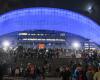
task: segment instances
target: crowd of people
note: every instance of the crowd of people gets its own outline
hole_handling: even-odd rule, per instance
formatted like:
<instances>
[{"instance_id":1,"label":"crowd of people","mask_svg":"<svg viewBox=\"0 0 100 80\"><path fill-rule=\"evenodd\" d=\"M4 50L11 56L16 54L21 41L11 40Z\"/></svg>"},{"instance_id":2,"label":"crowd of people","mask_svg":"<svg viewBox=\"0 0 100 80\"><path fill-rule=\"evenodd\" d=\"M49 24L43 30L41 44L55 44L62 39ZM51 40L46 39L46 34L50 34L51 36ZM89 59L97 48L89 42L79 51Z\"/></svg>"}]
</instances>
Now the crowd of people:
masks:
<instances>
[{"instance_id":1,"label":"crowd of people","mask_svg":"<svg viewBox=\"0 0 100 80\"><path fill-rule=\"evenodd\" d=\"M60 54L66 53L65 50L66 49L57 49L59 48L52 49L49 48L49 49L44 48L46 49L41 49L35 48L37 49L30 48L26 49L22 48L24 49L19 50L21 49L17 49L17 53L21 54L18 56L20 57L24 57L24 58L28 57L33 58L59 58Z\"/></svg>"},{"instance_id":2,"label":"crowd of people","mask_svg":"<svg viewBox=\"0 0 100 80\"><path fill-rule=\"evenodd\" d=\"M0 49L0 80L2 80L3 75L5 75L5 73L10 76L19 77L23 77L27 80L45 80L45 75L51 71L49 63L45 60L49 59L50 60L55 58L56 59L63 58L62 56L66 56L70 54L70 56L68 56L73 59L72 60L69 65L67 62L66 65L62 66L59 67L55 69L55 74L57 74L56 77L61 78L63 79L61 80L100 80L100 53L99 55L98 50L79 50L75 51L70 49L34 49L28 48L30 49L25 49L21 47L20 47L15 50L3 51L4 50ZM23 59L25 60L30 59L32 62L32 59L44 59L44 63L43 64L38 66L35 64L28 62L27 65L24 65L25 64L23 61L23 63L19 65L17 61L19 60L17 59ZM75 61L76 58L80 58L80 62ZM64 58L68 58L68 57L64 57ZM22 66L23 64L24 66Z\"/></svg>"},{"instance_id":3,"label":"crowd of people","mask_svg":"<svg viewBox=\"0 0 100 80\"><path fill-rule=\"evenodd\" d=\"M96 68L92 65L88 65L87 68L84 68L82 65L78 64L77 65L75 69L73 69L73 67L66 66L66 67L62 69L60 73L60 77L62 77L62 80L100 80L100 66Z\"/></svg>"}]
</instances>

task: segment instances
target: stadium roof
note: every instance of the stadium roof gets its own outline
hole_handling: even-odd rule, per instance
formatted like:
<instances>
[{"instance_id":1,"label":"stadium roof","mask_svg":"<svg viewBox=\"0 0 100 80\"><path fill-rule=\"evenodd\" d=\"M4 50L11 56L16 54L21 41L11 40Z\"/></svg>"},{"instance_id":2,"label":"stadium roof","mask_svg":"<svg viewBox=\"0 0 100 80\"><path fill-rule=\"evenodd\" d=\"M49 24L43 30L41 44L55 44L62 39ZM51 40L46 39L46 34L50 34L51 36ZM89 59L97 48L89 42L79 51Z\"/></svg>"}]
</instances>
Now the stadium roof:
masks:
<instances>
[{"instance_id":1,"label":"stadium roof","mask_svg":"<svg viewBox=\"0 0 100 80\"><path fill-rule=\"evenodd\" d=\"M86 17L71 11L62 9L52 8L37 7L35 8L29 8L21 9L6 13L6 14L0 16L0 35L5 34L11 32L31 29L34 30L38 29L53 30L63 31L73 33L89 39L99 44L100 44L100 28L98 24L97 24L93 21Z\"/></svg>"},{"instance_id":2,"label":"stadium roof","mask_svg":"<svg viewBox=\"0 0 100 80\"><path fill-rule=\"evenodd\" d=\"M64 9L69 10L80 13L83 15L87 16L98 23L99 25L100 23L100 15L99 17L100 11L100 0L0 0L0 14L7 13L5 12L12 11L18 9L24 8L35 7L49 7L56 8L60 8Z\"/></svg>"}]
</instances>

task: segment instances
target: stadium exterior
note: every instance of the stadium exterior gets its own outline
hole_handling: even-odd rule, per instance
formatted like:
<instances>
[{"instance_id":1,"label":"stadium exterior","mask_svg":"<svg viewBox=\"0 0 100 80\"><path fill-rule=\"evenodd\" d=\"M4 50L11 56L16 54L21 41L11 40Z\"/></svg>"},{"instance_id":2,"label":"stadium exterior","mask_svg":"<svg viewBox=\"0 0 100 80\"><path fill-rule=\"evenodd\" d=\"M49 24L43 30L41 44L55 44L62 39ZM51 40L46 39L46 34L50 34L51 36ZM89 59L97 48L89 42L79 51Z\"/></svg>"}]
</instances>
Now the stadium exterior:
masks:
<instances>
[{"instance_id":1,"label":"stadium exterior","mask_svg":"<svg viewBox=\"0 0 100 80\"><path fill-rule=\"evenodd\" d=\"M90 40L85 38L78 35L76 35L74 34L61 31L49 30L26 30L22 31L18 31L10 33L0 36L0 44L2 45L2 43L4 40L8 40L10 42L10 46L16 48L14 47L23 46L25 48L39 48L39 44L41 49L41 47L44 48L62 48L69 49L73 49L72 44L72 43L76 41L80 43L81 47L80 45L80 49L98 49L98 45L94 44L96 43L90 42ZM2 47L4 46L0 46Z\"/></svg>"},{"instance_id":2,"label":"stadium exterior","mask_svg":"<svg viewBox=\"0 0 100 80\"><path fill-rule=\"evenodd\" d=\"M98 44L100 44L100 26L93 21L91 20L87 17L74 12L68 10L55 8L41 7L36 7L32 8L26 8L12 11L0 16L0 35L2 35L8 33L17 31L30 30L42 29L45 30L54 30L67 32L82 36L82 37L87 38Z\"/></svg>"}]
</instances>

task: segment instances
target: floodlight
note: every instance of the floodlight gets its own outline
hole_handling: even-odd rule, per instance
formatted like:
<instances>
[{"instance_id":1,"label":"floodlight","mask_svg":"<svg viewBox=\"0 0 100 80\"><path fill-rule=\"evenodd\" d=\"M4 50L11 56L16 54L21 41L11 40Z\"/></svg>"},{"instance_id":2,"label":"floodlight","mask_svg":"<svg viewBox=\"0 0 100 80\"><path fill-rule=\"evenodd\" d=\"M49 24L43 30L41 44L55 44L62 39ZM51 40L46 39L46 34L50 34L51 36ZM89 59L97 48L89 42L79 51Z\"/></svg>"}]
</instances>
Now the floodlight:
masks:
<instances>
[{"instance_id":1,"label":"floodlight","mask_svg":"<svg viewBox=\"0 0 100 80\"><path fill-rule=\"evenodd\" d=\"M78 42L73 42L72 45L73 48L78 49L80 48L80 43Z\"/></svg>"},{"instance_id":2,"label":"floodlight","mask_svg":"<svg viewBox=\"0 0 100 80\"><path fill-rule=\"evenodd\" d=\"M10 45L10 42L8 41L4 41L2 44L4 48L7 47L11 46Z\"/></svg>"}]
</instances>

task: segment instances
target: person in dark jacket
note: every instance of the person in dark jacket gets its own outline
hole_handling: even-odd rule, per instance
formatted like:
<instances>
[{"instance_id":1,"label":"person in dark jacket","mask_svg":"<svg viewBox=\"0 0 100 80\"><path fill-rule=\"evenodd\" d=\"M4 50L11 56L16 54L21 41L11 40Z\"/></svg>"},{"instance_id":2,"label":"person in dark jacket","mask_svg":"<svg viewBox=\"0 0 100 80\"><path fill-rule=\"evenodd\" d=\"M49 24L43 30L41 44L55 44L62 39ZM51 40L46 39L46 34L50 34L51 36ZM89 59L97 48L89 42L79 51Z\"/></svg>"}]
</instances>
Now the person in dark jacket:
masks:
<instances>
[{"instance_id":1,"label":"person in dark jacket","mask_svg":"<svg viewBox=\"0 0 100 80\"><path fill-rule=\"evenodd\" d=\"M8 65L4 64L0 64L0 80L3 80L3 77L7 70L5 69L7 69L6 66Z\"/></svg>"},{"instance_id":2,"label":"person in dark jacket","mask_svg":"<svg viewBox=\"0 0 100 80\"><path fill-rule=\"evenodd\" d=\"M87 80L93 80L94 72L92 66L89 66L87 72L86 71L86 76Z\"/></svg>"},{"instance_id":3,"label":"person in dark jacket","mask_svg":"<svg viewBox=\"0 0 100 80\"><path fill-rule=\"evenodd\" d=\"M62 80L71 80L71 73L69 67L68 66L64 69L65 70L61 72L60 77L62 77Z\"/></svg>"},{"instance_id":4,"label":"person in dark jacket","mask_svg":"<svg viewBox=\"0 0 100 80\"><path fill-rule=\"evenodd\" d=\"M86 76L84 71L83 70L82 66L79 64L78 65L74 73L74 79L77 80L86 80L86 77L84 76Z\"/></svg>"},{"instance_id":5,"label":"person in dark jacket","mask_svg":"<svg viewBox=\"0 0 100 80\"><path fill-rule=\"evenodd\" d=\"M3 68L1 64L0 67L0 80L3 80Z\"/></svg>"},{"instance_id":6,"label":"person in dark jacket","mask_svg":"<svg viewBox=\"0 0 100 80\"><path fill-rule=\"evenodd\" d=\"M34 79L32 80L36 79L36 73L35 66L33 64L29 64L27 67L26 74L27 80L31 80Z\"/></svg>"}]
</instances>

